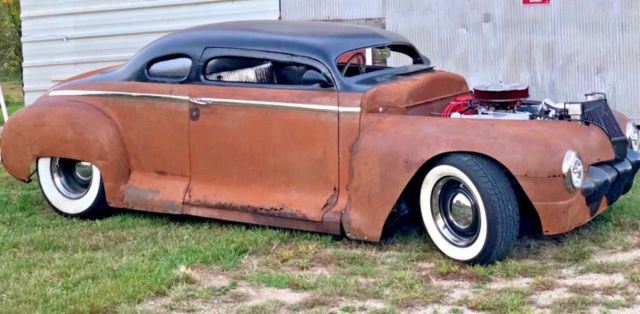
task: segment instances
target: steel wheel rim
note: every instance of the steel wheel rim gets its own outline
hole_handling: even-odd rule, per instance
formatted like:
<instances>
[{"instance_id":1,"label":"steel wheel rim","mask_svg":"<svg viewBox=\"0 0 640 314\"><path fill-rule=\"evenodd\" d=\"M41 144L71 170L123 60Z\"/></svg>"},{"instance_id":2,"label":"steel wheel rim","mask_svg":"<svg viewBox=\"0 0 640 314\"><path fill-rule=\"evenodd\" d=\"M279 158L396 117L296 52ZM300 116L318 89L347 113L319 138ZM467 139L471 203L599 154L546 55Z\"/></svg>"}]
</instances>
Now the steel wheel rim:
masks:
<instances>
[{"instance_id":1,"label":"steel wheel rim","mask_svg":"<svg viewBox=\"0 0 640 314\"><path fill-rule=\"evenodd\" d=\"M93 165L87 162L80 161L62 158L52 158L50 170L54 185L61 194L70 199L78 199L84 196L90 189L92 183L93 173Z\"/></svg>"},{"instance_id":2,"label":"steel wheel rim","mask_svg":"<svg viewBox=\"0 0 640 314\"><path fill-rule=\"evenodd\" d=\"M478 203L469 188L460 180L454 177L446 177L439 180L434 187L431 198L431 209L434 221L437 228L441 235L450 243L458 247L469 247L474 243L478 236L480 228L480 224Z\"/></svg>"}]
</instances>

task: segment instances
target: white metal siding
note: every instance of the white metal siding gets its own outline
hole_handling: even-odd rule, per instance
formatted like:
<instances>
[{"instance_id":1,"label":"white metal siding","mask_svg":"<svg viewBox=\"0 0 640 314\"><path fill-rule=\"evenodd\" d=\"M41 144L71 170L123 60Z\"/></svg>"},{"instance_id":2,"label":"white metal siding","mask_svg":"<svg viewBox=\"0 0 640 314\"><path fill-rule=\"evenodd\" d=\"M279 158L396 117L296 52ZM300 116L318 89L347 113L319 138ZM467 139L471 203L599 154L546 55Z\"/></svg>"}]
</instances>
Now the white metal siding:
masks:
<instances>
[{"instance_id":1,"label":"white metal siding","mask_svg":"<svg viewBox=\"0 0 640 314\"><path fill-rule=\"evenodd\" d=\"M385 0L290 0L281 0L281 8L282 18L286 20L353 20L377 18L381 18L385 16Z\"/></svg>"},{"instance_id":2,"label":"white metal siding","mask_svg":"<svg viewBox=\"0 0 640 314\"><path fill-rule=\"evenodd\" d=\"M120 2L103 0L97 1L75 0L21 0L22 12L25 102L30 104L41 94L57 82L71 76L101 67L122 63L141 48L155 39L170 32L197 25L234 20L279 19L279 0L132 0Z\"/></svg>"}]
</instances>

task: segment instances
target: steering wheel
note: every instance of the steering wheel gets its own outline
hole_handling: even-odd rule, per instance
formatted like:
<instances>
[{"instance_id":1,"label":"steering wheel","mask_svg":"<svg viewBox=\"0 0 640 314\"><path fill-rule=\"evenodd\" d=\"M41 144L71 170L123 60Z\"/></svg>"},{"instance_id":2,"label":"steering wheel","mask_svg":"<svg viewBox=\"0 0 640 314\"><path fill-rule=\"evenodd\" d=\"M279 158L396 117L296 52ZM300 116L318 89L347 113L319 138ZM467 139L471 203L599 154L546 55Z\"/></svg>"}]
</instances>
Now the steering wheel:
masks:
<instances>
[{"instance_id":1,"label":"steering wheel","mask_svg":"<svg viewBox=\"0 0 640 314\"><path fill-rule=\"evenodd\" d=\"M360 52L353 54L350 58L349 58L342 71L342 75L345 76L349 68L353 62L356 58L360 58L361 62L359 68L358 66L359 72L359 74L364 74L366 71L366 58L364 54Z\"/></svg>"}]
</instances>

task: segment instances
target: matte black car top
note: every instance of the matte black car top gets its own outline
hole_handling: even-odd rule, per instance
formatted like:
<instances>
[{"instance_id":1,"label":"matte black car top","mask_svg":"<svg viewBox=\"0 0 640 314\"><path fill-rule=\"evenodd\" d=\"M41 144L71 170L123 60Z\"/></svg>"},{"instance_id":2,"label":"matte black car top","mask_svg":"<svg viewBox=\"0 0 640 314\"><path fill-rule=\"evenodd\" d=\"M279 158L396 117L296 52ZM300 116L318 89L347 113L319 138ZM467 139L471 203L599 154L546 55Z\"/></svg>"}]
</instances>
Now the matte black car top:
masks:
<instances>
[{"instance_id":1,"label":"matte black car top","mask_svg":"<svg viewBox=\"0 0 640 314\"><path fill-rule=\"evenodd\" d=\"M393 43L410 45L409 41L400 35L384 30L371 27L349 24L325 22L271 21L236 21L198 26L174 33L159 39L141 51L141 55L155 54L157 50L166 51L176 46L192 46L194 42L201 47L212 47L260 50L307 56L329 64L335 61L338 56L347 51L356 49Z\"/></svg>"},{"instance_id":2,"label":"matte black car top","mask_svg":"<svg viewBox=\"0 0 640 314\"><path fill-rule=\"evenodd\" d=\"M334 73L339 72L335 62L343 53L367 47L396 45L406 47L410 55L421 64L428 65L429 61L419 53L407 39L395 33L373 27L343 23L298 21L262 21L239 21L210 24L185 29L162 37L143 48L124 65L116 69L81 80L82 81L144 81L146 68L153 62L178 56L188 56L196 65L205 48L228 48L281 53L312 58L324 64ZM366 90L379 81L364 77L348 82L336 82L344 90ZM189 79L180 83L187 83L195 78L194 74Z\"/></svg>"}]
</instances>

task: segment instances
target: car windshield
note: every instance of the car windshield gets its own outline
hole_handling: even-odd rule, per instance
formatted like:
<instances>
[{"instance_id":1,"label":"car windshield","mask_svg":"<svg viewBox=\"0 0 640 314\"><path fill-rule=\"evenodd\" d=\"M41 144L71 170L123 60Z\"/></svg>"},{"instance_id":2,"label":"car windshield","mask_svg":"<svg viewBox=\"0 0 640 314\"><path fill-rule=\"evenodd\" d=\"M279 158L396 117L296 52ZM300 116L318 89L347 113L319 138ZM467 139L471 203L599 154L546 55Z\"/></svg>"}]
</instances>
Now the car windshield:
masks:
<instances>
[{"instance_id":1,"label":"car windshield","mask_svg":"<svg viewBox=\"0 0 640 314\"><path fill-rule=\"evenodd\" d=\"M355 77L371 73L386 70L404 68L408 70L416 65L423 65L420 68L429 66L428 61L419 54L413 46L403 45L388 45L384 46L380 46L364 48L349 51L342 54L337 60L337 66L343 76L348 78Z\"/></svg>"}]
</instances>

